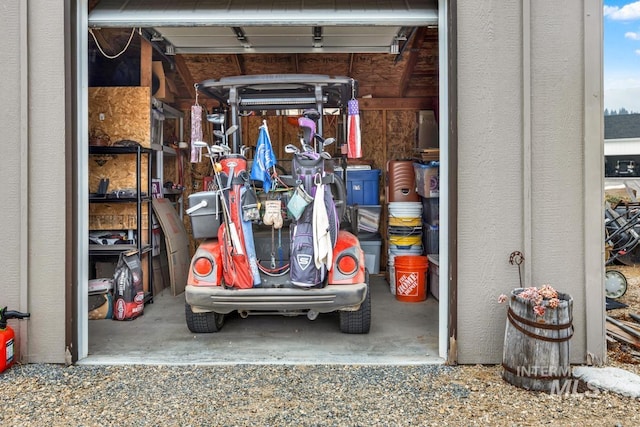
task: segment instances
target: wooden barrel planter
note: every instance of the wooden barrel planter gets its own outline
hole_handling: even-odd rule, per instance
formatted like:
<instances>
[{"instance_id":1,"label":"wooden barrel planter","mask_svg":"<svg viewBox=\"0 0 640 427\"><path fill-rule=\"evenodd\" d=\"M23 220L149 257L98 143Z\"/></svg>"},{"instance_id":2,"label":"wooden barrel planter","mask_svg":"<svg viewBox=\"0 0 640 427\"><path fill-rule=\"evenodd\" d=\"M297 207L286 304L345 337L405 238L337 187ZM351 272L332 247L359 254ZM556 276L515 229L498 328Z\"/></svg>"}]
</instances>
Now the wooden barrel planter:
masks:
<instances>
[{"instance_id":1,"label":"wooden barrel planter","mask_svg":"<svg viewBox=\"0 0 640 427\"><path fill-rule=\"evenodd\" d=\"M567 380L571 379L571 375L569 359L569 341L573 334L572 317L572 309L573 301L570 295L558 292L559 305L555 309L547 306L543 316L537 316L533 309L535 302L518 296L525 289L517 288L512 291L508 309L503 354L503 379L512 384L527 390L550 392L554 389L561 390Z\"/></svg>"}]
</instances>

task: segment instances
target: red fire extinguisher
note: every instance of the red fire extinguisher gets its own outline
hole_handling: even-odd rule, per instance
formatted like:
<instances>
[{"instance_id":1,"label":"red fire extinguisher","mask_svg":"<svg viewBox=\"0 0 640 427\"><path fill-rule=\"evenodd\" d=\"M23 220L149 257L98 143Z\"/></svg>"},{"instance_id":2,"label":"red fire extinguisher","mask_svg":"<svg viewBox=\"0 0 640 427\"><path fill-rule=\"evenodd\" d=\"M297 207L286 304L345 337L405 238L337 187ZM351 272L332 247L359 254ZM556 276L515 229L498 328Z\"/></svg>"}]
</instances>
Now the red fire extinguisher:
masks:
<instances>
[{"instance_id":1,"label":"red fire extinguisher","mask_svg":"<svg viewBox=\"0 0 640 427\"><path fill-rule=\"evenodd\" d=\"M22 319L30 317L30 313L24 313L16 311L8 311L6 307L0 309L0 373L12 366L14 362L14 346L15 334L12 328L6 323L10 319Z\"/></svg>"}]
</instances>

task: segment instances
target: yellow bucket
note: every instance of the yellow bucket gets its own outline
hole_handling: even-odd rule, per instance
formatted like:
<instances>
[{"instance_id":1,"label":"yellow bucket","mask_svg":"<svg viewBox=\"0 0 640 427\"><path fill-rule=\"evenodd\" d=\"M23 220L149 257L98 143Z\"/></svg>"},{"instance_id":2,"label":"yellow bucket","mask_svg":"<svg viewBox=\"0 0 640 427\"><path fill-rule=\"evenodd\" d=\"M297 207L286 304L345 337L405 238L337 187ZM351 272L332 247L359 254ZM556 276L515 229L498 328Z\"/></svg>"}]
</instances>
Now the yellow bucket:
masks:
<instances>
[{"instance_id":1,"label":"yellow bucket","mask_svg":"<svg viewBox=\"0 0 640 427\"><path fill-rule=\"evenodd\" d=\"M401 246L406 246L421 245L421 235L412 235L408 236L396 235L389 235L389 243L394 245Z\"/></svg>"},{"instance_id":2,"label":"yellow bucket","mask_svg":"<svg viewBox=\"0 0 640 427\"><path fill-rule=\"evenodd\" d=\"M414 227L421 226L421 217L399 217L389 216L389 226Z\"/></svg>"}]
</instances>

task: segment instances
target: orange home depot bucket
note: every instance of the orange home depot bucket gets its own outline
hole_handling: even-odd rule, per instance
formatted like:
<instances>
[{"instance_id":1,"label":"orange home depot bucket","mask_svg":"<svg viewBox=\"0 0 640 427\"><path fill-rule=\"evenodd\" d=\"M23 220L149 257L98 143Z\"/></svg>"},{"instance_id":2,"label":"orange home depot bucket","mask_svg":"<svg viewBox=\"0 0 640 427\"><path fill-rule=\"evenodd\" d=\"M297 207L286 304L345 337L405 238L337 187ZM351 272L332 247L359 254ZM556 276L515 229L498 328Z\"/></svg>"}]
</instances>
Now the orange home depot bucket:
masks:
<instances>
[{"instance_id":1,"label":"orange home depot bucket","mask_svg":"<svg viewBox=\"0 0 640 427\"><path fill-rule=\"evenodd\" d=\"M418 302L426 300L426 275L428 267L428 260L427 256L415 255L403 255L394 257L395 280L396 290L395 294L397 300L405 302Z\"/></svg>"}]
</instances>

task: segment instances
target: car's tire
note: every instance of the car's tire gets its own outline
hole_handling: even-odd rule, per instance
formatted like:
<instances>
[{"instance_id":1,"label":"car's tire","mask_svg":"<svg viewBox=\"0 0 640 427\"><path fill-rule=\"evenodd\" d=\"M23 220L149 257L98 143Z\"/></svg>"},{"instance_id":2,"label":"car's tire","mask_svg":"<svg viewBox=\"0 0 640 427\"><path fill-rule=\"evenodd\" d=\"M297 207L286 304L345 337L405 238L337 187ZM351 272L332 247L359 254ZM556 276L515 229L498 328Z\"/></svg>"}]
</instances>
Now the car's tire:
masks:
<instances>
[{"instance_id":1,"label":"car's tire","mask_svg":"<svg viewBox=\"0 0 640 427\"><path fill-rule=\"evenodd\" d=\"M220 313L210 312L198 313L194 313L190 305L185 303L185 312L186 322L189 330L194 333L209 333L218 332L222 327L224 323L225 315Z\"/></svg>"},{"instance_id":2,"label":"car's tire","mask_svg":"<svg viewBox=\"0 0 640 427\"><path fill-rule=\"evenodd\" d=\"M342 333L353 334L366 334L370 332L371 316L371 298L370 285L368 284L367 289L367 294L363 302L357 311L339 311L340 321L340 329ZM368 282L368 273L367 276L367 284Z\"/></svg>"}]
</instances>

